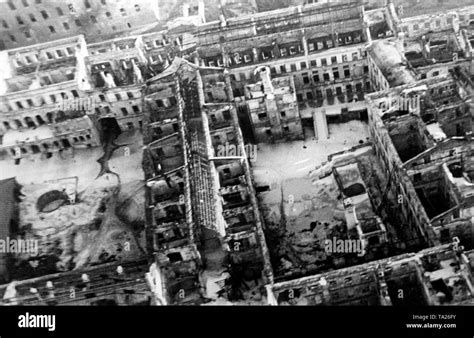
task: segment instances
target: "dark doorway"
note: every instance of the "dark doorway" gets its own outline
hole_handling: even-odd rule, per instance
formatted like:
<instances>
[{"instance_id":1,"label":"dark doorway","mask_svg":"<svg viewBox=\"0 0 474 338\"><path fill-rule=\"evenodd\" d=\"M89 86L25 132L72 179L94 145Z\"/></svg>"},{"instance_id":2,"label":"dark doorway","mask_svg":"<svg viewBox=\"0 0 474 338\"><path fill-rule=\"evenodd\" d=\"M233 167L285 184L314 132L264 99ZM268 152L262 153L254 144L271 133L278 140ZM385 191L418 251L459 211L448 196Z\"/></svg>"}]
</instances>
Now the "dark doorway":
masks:
<instances>
[{"instance_id":1,"label":"dark doorway","mask_svg":"<svg viewBox=\"0 0 474 338\"><path fill-rule=\"evenodd\" d=\"M37 114L36 119L39 125L41 125L45 124L45 122L41 116L39 114L38 116Z\"/></svg>"},{"instance_id":2,"label":"dark doorway","mask_svg":"<svg viewBox=\"0 0 474 338\"><path fill-rule=\"evenodd\" d=\"M107 143L112 141L116 139L121 133L122 132L120 127L115 117L106 117L106 118L102 118L98 121L99 125L99 132L102 143Z\"/></svg>"},{"instance_id":3,"label":"dark doorway","mask_svg":"<svg viewBox=\"0 0 474 338\"><path fill-rule=\"evenodd\" d=\"M167 255L171 263L174 263L182 261L182 257L180 253L178 252L173 252L175 253L170 253Z\"/></svg>"},{"instance_id":4,"label":"dark doorway","mask_svg":"<svg viewBox=\"0 0 474 338\"><path fill-rule=\"evenodd\" d=\"M39 153L40 151L40 147L37 145L32 145L31 148L32 152L35 154Z\"/></svg>"},{"instance_id":5,"label":"dark doorway","mask_svg":"<svg viewBox=\"0 0 474 338\"><path fill-rule=\"evenodd\" d=\"M61 139L61 142L65 149L66 148L70 148L71 146L71 145L68 139Z\"/></svg>"},{"instance_id":6,"label":"dark doorway","mask_svg":"<svg viewBox=\"0 0 474 338\"><path fill-rule=\"evenodd\" d=\"M29 117L26 117L25 120L25 122L29 128L35 128L36 126L36 125L33 120Z\"/></svg>"},{"instance_id":7,"label":"dark doorway","mask_svg":"<svg viewBox=\"0 0 474 338\"><path fill-rule=\"evenodd\" d=\"M252 124L249 111L248 112L247 106L239 106L237 109L237 113L240 127L242 131L243 138L245 143L249 143L254 144L255 142L255 138ZM212 116L211 114L211 118L212 120Z\"/></svg>"}]
</instances>

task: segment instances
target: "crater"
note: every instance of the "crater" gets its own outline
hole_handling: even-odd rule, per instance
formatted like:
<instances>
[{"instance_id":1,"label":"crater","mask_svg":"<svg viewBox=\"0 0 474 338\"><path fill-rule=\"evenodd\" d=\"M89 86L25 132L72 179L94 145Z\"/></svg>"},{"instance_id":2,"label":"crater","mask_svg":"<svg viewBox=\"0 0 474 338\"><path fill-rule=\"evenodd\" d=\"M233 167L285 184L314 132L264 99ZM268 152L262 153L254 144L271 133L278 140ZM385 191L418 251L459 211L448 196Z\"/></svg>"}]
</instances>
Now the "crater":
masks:
<instances>
[{"instance_id":1,"label":"crater","mask_svg":"<svg viewBox=\"0 0 474 338\"><path fill-rule=\"evenodd\" d=\"M54 190L47 192L40 196L37 201L36 207L39 212L47 213L52 212L56 210L68 202L69 200L68 196L65 192L57 190Z\"/></svg>"}]
</instances>

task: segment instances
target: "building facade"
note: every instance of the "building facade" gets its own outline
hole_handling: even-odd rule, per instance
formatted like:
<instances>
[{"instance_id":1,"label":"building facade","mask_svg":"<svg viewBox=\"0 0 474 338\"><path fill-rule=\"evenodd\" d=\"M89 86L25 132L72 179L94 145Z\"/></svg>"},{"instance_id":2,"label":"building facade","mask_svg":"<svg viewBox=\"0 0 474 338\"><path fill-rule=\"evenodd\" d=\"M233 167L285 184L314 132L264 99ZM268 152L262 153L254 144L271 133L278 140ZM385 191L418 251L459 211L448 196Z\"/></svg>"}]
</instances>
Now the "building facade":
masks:
<instances>
[{"instance_id":1,"label":"building facade","mask_svg":"<svg viewBox=\"0 0 474 338\"><path fill-rule=\"evenodd\" d=\"M316 111L324 109L337 117L351 110L364 110L357 102L363 100L364 93L371 90L368 73L364 43L370 39L370 34L364 21L363 6L357 2L342 3L313 4L234 18L212 22L199 26L195 34L198 46L197 53L201 64L207 66L227 66L231 75L234 97L245 97L245 86L259 81L258 71L259 67L268 67L272 77L293 77L297 100L303 118L308 119L309 125L313 125L313 116Z\"/></svg>"},{"instance_id":2,"label":"building facade","mask_svg":"<svg viewBox=\"0 0 474 338\"><path fill-rule=\"evenodd\" d=\"M257 282L256 289L272 278L271 269L247 157L230 88L229 78L222 69L201 67L177 58L167 70L148 81L145 91L144 169L147 182L147 224L150 249L155 253L156 261L150 273L150 279L159 303L166 304L201 303L207 300L216 299L217 295L210 293L212 283L221 281L220 292L228 297L238 300L244 297L241 290L241 279L249 279ZM223 278L213 282L216 273ZM223 151L222 147L233 151ZM163 106L158 102L167 102Z\"/></svg>"},{"instance_id":3,"label":"building facade","mask_svg":"<svg viewBox=\"0 0 474 338\"><path fill-rule=\"evenodd\" d=\"M10 0L0 3L0 18L2 33L2 37L0 41L0 50L14 48L46 42L51 40L83 35L90 41L104 36L130 32L145 25L157 23L158 3L148 0L138 0L134 2L102 0L98 1L84 0L75 0L67 2L62 2L47 0Z\"/></svg>"},{"instance_id":4,"label":"building facade","mask_svg":"<svg viewBox=\"0 0 474 338\"><path fill-rule=\"evenodd\" d=\"M2 150L12 157L18 159L29 154L49 153L76 147L92 147L100 144L93 122L88 114L91 110L94 103L90 98L86 96L85 91L90 85L88 80L85 61L87 50L83 37L80 36L43 44L6 51L2 55L5 61L3 71L1 104L2 118L1 132L3 136L2 143Z\"/></svg>"}]
</instances>

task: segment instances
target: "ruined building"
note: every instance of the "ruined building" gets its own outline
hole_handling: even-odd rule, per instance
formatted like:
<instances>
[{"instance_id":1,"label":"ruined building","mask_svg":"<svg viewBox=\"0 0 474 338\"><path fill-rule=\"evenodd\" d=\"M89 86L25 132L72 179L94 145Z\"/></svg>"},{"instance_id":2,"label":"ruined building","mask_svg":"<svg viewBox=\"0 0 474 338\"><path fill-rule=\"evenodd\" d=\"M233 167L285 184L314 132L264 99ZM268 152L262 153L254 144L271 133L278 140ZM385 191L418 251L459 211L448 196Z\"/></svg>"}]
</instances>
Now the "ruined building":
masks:
<instances>
[{"instance_id":1,"label":"ruined building","mask_svg":"<svg viewBox=\"0 0 474 338\"><path fill-rule=\"evenodd\" d=\"M45 0L9 0L0 2L0 20L3 32L0 41L0 50L16 48L79 35L84 35L88 41L110 37L119 33L127 33L147 25L155 25L157 21L158 7L156 2L148 0L138 0L133 2L123 1L110 1L76 0L64 2Z\"/></svg>"},{"instance_id":2,"label":"ruined building","mask_svg":"<svg viewBox=\"0 0 474 338\"><path fill-rule=\"evenodd\" d=\"M146 80L162 71L170 62L174 56L183 53L187 47L183 45L177 36L168 36L164 30L131 37L113 39L86 45L83 35L6 51L2 54L5 61L2 76L2 85L1 110L5 113L0 127L0 134L3 134L2 150L15 159L19 159L29 154L52 153L65 149L99 146L102 140L104 124L113 124L122 130L142 128L142 106L141 87Z\"/></svg>"},{"instance_id":3,"label":"ruined building","mask_svg":"<svg viewBox=\"0 0 474 338\"><path fill-rule=\"evenodd\" d=\"M251 296L242 294L242 283L254 283L254 293L271 280L271 269L248 162L230 88L229 78L223 69L199 67L177 57L168 69L147 82L145 90L144 170L147 182L147 221L149 244L156 260L150 271L149 279L158 302L164 304L200 303L204 297L212 299L223 293L230 299L247 299ZM232 145L237 152L215 156L224 147Z\"/></svg>"},{"instance_id":4,"label":"ruined building","mask_svg":"<svg viewBox=\"0 0 474 338\"><path fill-rule=\"evenodd\" d=\"M228 18L231 17L235 17L243 15L256 13L258 11L257 0L221 0L220 3L222 10L223 15Z\"/></svg>"},{"instance_id":5,"label":"ruined building","mask_svg":"<svg viewBox=\"0 0 474 338\"><path fill-rule=\"evenodd\" d=\"M205 9L200 2L184 1L177 16L165 26L121 36L114 35L154 22L154 12L143 2L127 4L103 2L74 2L65 7L48 7L40 1L25 0L5 2L3 27L8 31L0 47L12 48L1 53L3 69L0 81L0 135L2 156L19 164L21 159L35 154L42 159L67 151L114 145L105 135L116 136L125 130L134 130L140 139L135 145L141 157L132 157L138 164L145 202L137 203L146 223L146 259L134 264L107 263L0 286L3 304L213 304L217 303L290 305L431 305L472 303L472 279L474 232L474 163L472 143L473 47L472 6L432 16L406 17L396 2L367 1L373 9L368 10L358 1L311 3L267 12L228 18L226 11L241 11L245 1L223 1L221 20L205 23ZM357 137L358 145L331 155L301 179L261 187L261 192L280 193L277 213L285 220L270 229L265 218L268 207L256 192L251 143L306 141L305 128L314 128L314 140L330 148L329 124L349 121L364 124L370 138ZM62 177L36 185L25 208L36 217L48 203L41 203L64 186ZM322 242L331 239L360 240L367 255L327 255ZM281 260L270 255L275 243L272 232L280 225L286 236L274 251L283 251ZM16 226L12 202L2 202L11 222L0 227L4 236ZM93 190L89 206L103 215L111 200L102 201ZM19 7L33 9L28 14L12 15ZM89 226L96 214L82 217ZM55 214L40 216L53 224ZM59 40L34 44L57 35ZM66 206L68 187L60 197ZM124 20L133 10L135 22ZM77 176L73 181L75 197L78 190ZM93 35L107 35L99 42Z\"/></svg>"},{"instance_id":6,"label":"ruined building","mask_svg":"<svg viewBox=\"0 0 474 338\"><path fill-rule=\"evenodd\" d=\"M37 305L44 306L65 305L69 306L80 305L153 305L152 294L149 289L145 276L147 265L146 259L136 262L103 264L99 266L62 273L42 276L37 278L20 281L14 281L7 285L0 286L0 305L13 305L28 306Z\"/></svg>"},{"instance_id":7,"label":"ruined building","mask_svg":"<svg viewBox=\"0 0 474 338\"><path fill-rule=\"evenodd\" d=\"M91 86L85 92L96 102L93 112L97 119L114 118L122 129L142 128L142 108L141 87L146 80L163 69L167 62L167 53L159 49L164 49L163 42L163 35L158 33L141 36L115 39L87 45L89 54L86 59ZM146 53L149 49L150 54Z\"/></svg>"},{"instance_id":8,"label":"ruined building","mask_svg":"<svg viewBox=\"0 0 474 338\"><path fill-rule=\"evenodd\" d=\"M419 18L413 22L425 22L426 32L420 32L420 26L410 27L411 19L399 19L390 2L387 9L393 24L393 33L398 37L371 41L367 46L369 78L376 93L366 95L371 141L387 177L387 184L381 187L380 204L376 205L376 212L383 210L398 217L394 228L405 236L400 244L414 251L424 247L433 247L414 254L397 256L335 271L291 280L280 281L267 287L270 304L385 305L412 305L471 304L472 251L464 251L465 247L472 249L473 220L471 215L472 117L472 106L469 101L472 91L472 58L471 29L465 24L469 15L461 11L433 17Z\"/></svg>"},{"instance_id":9,"label":"ruined building","mask_svg":"<svg viewBox=\"0 0 474 338\"><path fill-rule=\"evenodd\" d=\"M268 67L262 67L256 70L259 74L261 81L245 87L245 98L237 97L236 101L239 106L239 110L248 114L250 118L250 126L245 124L247 115L242 115L242 122L246 127L251 129L256 142L273 142L276 140L286 140L299 139L303 138L303 133L300 113L297 102L293 77L282 77L271 79L270 70Z\"/></svg>"},{"instance_id":10,"label":"ruined building","mask_svg":"<svg viewBox=\"0 0 474 338\"><path fill-rule=\"evenodd\" d=\"M366 306L415 305L439 305L472 304L472 267L473 252L462 252L454 245L446 245L424 250L414 254L407 254L373 262L362 265L275 284L267 287L269 302L273 305L361 305Z\"/></svg>"},{"instance_id":11,"label":"ruined building","mask_svg":"<svg viewBox=\"0 0 474 338\"><path fill-rule=\"evenodd\" d=\"M245 101L246 93L246 85L260 82L259 72L254 71L260 66L269 67L272 78L291 76L293 79L302 122L312 126L314 113L332 115L337 118L351 111L360 111L364 109L356 101L362 101L364 92L371 91L363 43L371 38L364 22L363 7L359 2L311 4L303 6L286 8L263 13L211 22L199 26L195 33L197 41L197 51L201 65L210 66L224 66L229 68L234 97ZM284 119L274 118L269 124L278 129L285 128ZM244 103L239 108L239 117L252 119ZM255 138L260 140L261 128L254 125ZM296 130L290 127L291 133L295 135Z\"/></svg>"},{"instance_id":12,"label":"ruined building","mask_svg":"<svg viewBox=\"0 0 474 338\"><path fill-rule=\"evenodd\" d=\"M389 2L399 19L402 30L410 35L413 33L416 35L435 30L441 30L449 28L457 21L461 27L468 27L473 25L474 16L473 12L474 8L469 0L452 1L448 1L441 3L433 0L429 0L417 3L413 0L394 0Z\"/></svg>"},{"instance_id":13,"label":"ruined building","mask_svg":"<svg viewBox=\"0 0 474 338\"><path fill-rule=\"evenodd\" d=\"M403 86L389 96L398 102L388 110L380 101L386 102L388 94L373 94L368 97L370 130L376 151L386 168L390 182L386 192L398 197L398 204L391 206L398 210L403 219L402 223L413 227L413 241L420 240L433 245L440 240L440 234L433 233L435 228L444 233L444 241L465 231L463 244L472 246L472 224L469 211L470 198L468 193L462 194L469 185L469 175L472 163L471 121L465 115L470 115L470 111L463 103L453 116L455 125L457 119L468 129L464 131L459 127L454 129L452 120L444 127L442 112L443 106L429 119L424 118L425 114L429 114L431 93L439 97L438 89L450 93L451 97L446 96L447 100L460 100L457 93L457 84L451 80L442 82L434 80L424 80L413 88ZM411 91L420 105L415 110L413 103L408 96L403 95ZM405 100L411 101L405 108L402 103ZM460 177L462 181L457 181L455 177Z\"/></svg>"},{"instance_id":14,"label":"ruined building","mask_svg":"<svg viewBox=\"0 0 474 338\"><path fill-rule=\"evenodd\" d=\"M470 66L472 59L470 43L466 39L466 31L456 27L457 13L451 16L452 28L438 32L430 32L420 36L405 37L405 33L400 32L398 37L375 42L368 46L370 79L380 92L367 95L370 131L377 154L381 158L389 177L386 194L398 197L398 203L392 205L402 217L400 223L409 225L413 244L417 242L435 245L440 242L445 242L457 235L466 247L472 247L472 226L469 191L472 156L472 106L469 102L469 79L461 76Z\"/></svg>"},{"instance_id":15,"label":"ruined building","mask_svg":"<svg viewBox=\"0 0 474 338\"><path fill-rule=\"evenodd\" d=\"M4 59L1 83L1 101L2 120L0 132L3 136L1 149L16 160L29 154L52 153L77 147L93 147L99 144L98 137L92 121L87 114L91 109L93 103L85 94L85 90L89 85L86 68L85 59L88 52L82 35L77 37L64 39L33 46L10 50L2 54Z\"/></svg>"}]
</instances>

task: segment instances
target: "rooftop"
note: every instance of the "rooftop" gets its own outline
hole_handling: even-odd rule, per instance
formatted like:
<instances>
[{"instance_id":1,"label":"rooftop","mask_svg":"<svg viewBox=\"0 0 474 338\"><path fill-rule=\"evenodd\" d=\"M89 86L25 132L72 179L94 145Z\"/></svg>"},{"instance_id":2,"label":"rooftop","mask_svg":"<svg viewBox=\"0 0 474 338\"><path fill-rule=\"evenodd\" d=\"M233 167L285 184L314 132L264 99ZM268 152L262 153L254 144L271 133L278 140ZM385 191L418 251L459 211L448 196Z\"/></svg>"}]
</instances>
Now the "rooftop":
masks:
<instances>
[{"instance_id":1,"label":"rooftop","mask_svg":"<svg viewBox=\"0 0 474 338\"><path fill-rule=\"evenodd\" d=\"M20 145L24 143L37 142L40 140L45 140L50 139L54 137L54 133L48 125L42 125L34 129L14 130L13 129L6 132L3 137L2 144L3 147L13 146L17 144Z\"/></svg>"},{"instance_id":2,"label":"rooftop","mask_svg":"<svg viewBox=\"0 0 474 338\"><path fill-rule=\"evenodd\" d=\"M397 47L394 39L389 39L387 40L378 40L373 42L368 48L368 52L387 80L392 88L394 87L415 82L416 80L412 71L408 68L406 60Z\"/></svg>"},{"instance_id":3,"label":"rooftop","mask_svg":"<svg viewBox=\"0 0 474 338\"><path fill-rule=\"evenodd\" d=\"M457 39L456 34L451 30L444 30L446 31L434 32L430 32L420 37L405 40L405 56L413 67L421 67L438 63L452 62L454 53L457 53L458 58L462 58L464 54Z\"/></svg>"},{"instance_id":4,"label":"rooftop","mask_svg":"<svg viewBox=\"0 0 474 338\"><path fill-rule=\"evenodd\" d=\"M228 38L238 38L243 35L262 35L301 28L304 27L322 25L326 23L343 20L357 20L361 19L362 7L358 1L350 0L343 3L324 3L310 4L302 6L295 6L247 15L227 19L225 25L218 21L209 22L199 26L195 35L218 34L221 32L233 31L240 30L233 36ZM256 25L256 34L254 30L250 29L250 26Z\"/></svg>"}]
</instances>

